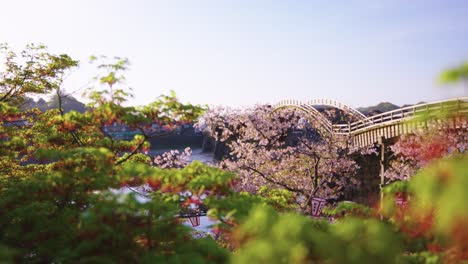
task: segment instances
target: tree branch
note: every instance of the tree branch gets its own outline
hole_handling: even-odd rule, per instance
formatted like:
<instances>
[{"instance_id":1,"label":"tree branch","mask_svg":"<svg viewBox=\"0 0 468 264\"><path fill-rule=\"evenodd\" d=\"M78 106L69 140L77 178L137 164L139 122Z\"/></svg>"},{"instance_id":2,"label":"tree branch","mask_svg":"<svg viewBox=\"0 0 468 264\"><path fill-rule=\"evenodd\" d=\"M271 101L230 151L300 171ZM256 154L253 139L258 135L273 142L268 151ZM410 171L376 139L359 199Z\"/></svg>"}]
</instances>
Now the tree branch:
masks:
<instances>
[{"instance_id":1,"label":"tree branch","mask_svg":"<svg viewBox=\"0 0 468 264\"><path fill-rule=\"evenodd\" d=\"M119 160L115 163L115 165L119 165L125 162L131 157L136 154L146 141L147 139L146 135L142 135L144 136L144 138L137 147L134 151L133 151L127 156Z\"/></svg>"},{"instance_id":2,"label":"tree branch","mask_svg":"<svg viewBox=\"0 0 468 264\"><path fill-rule=\"evenodd\" d=\"M289 191L299 193L304 194L304 191L296 188L291 187L284 183L277 181L274 180L265 175L265 174L254 168L246 165L244 165L244 169L245 168L252 171L256 173L266 180L267 181L276 185L278 185L284 188Z\"/></svg>"}]
</instances>

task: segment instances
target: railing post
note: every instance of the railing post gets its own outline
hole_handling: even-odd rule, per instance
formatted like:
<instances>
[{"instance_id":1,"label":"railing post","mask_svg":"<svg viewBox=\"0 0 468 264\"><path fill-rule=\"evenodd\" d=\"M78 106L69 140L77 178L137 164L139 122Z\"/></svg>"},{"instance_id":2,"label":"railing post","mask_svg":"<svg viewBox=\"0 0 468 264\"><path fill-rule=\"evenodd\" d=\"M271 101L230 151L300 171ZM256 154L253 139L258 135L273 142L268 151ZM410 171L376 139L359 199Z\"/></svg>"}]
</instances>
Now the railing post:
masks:
<instances>
[{"instance_id":1,"label":"railing post","mask_svg":"<svg viewBox=\"0 0 468 264\"><path fill-rule=\"evenodd\" d=\"M426 105L426 115L427 115L425 119L424 117L424 129L426 130L428 129L428 125L427 122L430 117L429 114L429 105Z\"/></svg>"}]
</instances>

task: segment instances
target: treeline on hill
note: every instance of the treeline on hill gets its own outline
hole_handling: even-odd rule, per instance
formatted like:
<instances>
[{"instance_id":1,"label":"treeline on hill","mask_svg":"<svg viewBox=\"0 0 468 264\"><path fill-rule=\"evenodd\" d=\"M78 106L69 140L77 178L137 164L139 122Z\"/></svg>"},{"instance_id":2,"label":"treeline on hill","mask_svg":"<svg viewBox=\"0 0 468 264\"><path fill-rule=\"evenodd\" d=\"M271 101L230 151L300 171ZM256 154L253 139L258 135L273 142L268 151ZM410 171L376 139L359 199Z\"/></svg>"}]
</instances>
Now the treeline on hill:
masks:
<instances>
[{"instance_id":1,"label":"treeline on hill","mask_svg":"<svg viewBox=\"0 0 468 264\"><path fill-rule=\"evenodd\" d=\"M44 112L51 109L56 109L59 103L56 95L52 95L49 100L44 100L42 97L36 100L30 97L26 97L24 103L20 105L20 109L26 110L30 109L37 108ZM362 107L356 109L367 116L370 116L401 108L397 105L393 104L389 102L381 102L374 106ZM75 98L71 95L64 95L62 99L62 107L64 110L64 112L68 112L72 110L82 113L86 110L86 105ZM323 112L328 111L332 111L333 113L332 119L333 123L338 123L342 120L346 120L345 114L337 109L331 108L322 107L318 107L318 110ZM409 104L401 106L402 107L411 106Z\"/></svg>"},{"instance_id":2,"label":"treeline on hill","mask_svg":"<svg viewBox=\"0 0 468 264\"><path fill-rule=\"evenodd\" d=\"M468 228L467 159L466 154L467 135L466 116L458 117L460 130L452 129L443 122L431 131L408 136L393 150L394 156L386 183L395 182L383 188L384 199L373 208L343 200L346 194L364 186L354 155L375 156L376 149L351 149L347 143L330 136L323 136L319 141L300 134L296 145L284 145L290 132L315 124L301 121L300 114L292 110L272 112L267 105L241 111L203 107L180 102L174 93L160 96L152 103L142 107L123 106L130 95L122 81L129 64L126 58L92 57L97 73L95 88L88 90L88 112L66 111L61 107L44 111L37 109L24 110L20 108L29 97L35 95L61 95L62 77L79 63L65 54L50 54L44 46L29 45L19 56L4 44L1 48L4 65L0 81L0 260L4 263L317 263L456 263L468 260ZM189 165L185 159L189 152L170 152L155 158L146 155L150 139L161 135L148 128L148 123L155 122L169 130L179 123L197 121L199 127L230 146L231 156L215 168L195 161ZM129 141L120 140L103 131L104 125L113 123L124 124L142 132ZM204 212L214 223L209 232L205 233L189 228L181 217ZM312 217L314 197L334 202L321 217ZM11 122L17 119L28 120L20 126Z\"/></svg>"},{"instance_id":3,"label":"treeline on hill","mask_svg":"<svg viewBox=\"0 0 468 264\"><path fill-rule=\"evenodd\" d=\"M389 102L382 102L374 106L364 107L360 107L356 109L367 116L370 116L394 110L400 108L400 107L396 105Z\"/></svg>"},{"instance_id":4,"label":"treeline on hill","mask_svg":"<svg viewBox=\"0 0 468 264\"><path fill-rule=\"evenodd\" d=\"M59 108L58 96L54 95L47 101L42 98L35 100L29 97L25 97L25 99L23 103L19 105L19 108L23 110L28 110L32 109L37 108L44 112L48 110L55 109ZM82 113L86 111L86 105L75 98L71 95L64 95L61 99L61 106L64 112L67 113L73 110L77 112Z\"/></svg>"}]
</instances>

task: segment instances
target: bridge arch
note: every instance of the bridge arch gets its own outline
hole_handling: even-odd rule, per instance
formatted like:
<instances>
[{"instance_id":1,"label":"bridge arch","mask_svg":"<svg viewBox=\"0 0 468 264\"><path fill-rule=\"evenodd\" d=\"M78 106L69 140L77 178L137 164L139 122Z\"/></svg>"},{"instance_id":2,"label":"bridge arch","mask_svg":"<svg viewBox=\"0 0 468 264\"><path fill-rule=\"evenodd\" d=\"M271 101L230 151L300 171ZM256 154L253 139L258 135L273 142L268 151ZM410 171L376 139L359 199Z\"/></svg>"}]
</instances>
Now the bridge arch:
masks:
<instances>
[{"instance_id":1,"label":"bridge arch","mask_svg":"<svg viewBox=\"0 0 468 264\"><path fill-rule=\"evenodd\" d=\"M310 117L316 121L317 121L319 125L318 129L322 132L327 132L325 133L332 134L333 132L333 126L332 124L326 117L310 104L305 104L300 101L296 100L283 100L273 106L273 112L277 111L281 109L290 108L294 108L303 111L308 114L308 117Z\"/></svg>"},{"instance_id":2,"label":"bridge arch","mask_svg":"<svg viewBox=\"0 0 468 264\"><path fill-rule=\"evenodd\" d=\"M322 99L315 99L307 101L305 104L313 106L317 106L317 105L333 107L342 110L346 113L349 114L358 120L363 120L367 119L367 117L359 111L345 104L335 100L331 99L326 99L320 98Z\"/></svg>"}]
</instances>

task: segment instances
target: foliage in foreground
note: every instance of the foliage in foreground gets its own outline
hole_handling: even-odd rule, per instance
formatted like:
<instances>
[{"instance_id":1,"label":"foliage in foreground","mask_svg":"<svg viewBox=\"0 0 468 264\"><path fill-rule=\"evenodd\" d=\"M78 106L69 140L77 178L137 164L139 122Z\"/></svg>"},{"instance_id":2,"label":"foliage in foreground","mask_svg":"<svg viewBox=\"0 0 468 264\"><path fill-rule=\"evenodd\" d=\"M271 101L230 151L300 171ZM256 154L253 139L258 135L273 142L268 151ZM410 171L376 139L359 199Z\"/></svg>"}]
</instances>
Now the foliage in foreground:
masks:
<instances>
[{"instance_id":1,"label":"foliage in foreground","mask_svg":"<svg viewBox=\"0 0 468 264\"><path fill-rule=\"evenodd\" d=\"M64 113L60 101L64 94L61 88L63 75L78 64L66 55L49 54L43 46L29 46L18 60L16 54L5 46L5 71L0 83L0 259L15 262L46 263L77 262L90 263L135 262L163 262L174 263L187 262L204 263L208 262L217 263L227 261L228 253L209 238L194 239L189 228L185 227L176 216L183 206L179 192L186 189L204 191L224 190L230 178L227 173L213 170L199 164L194 164L181 171L165 171L152 167L150 158L142 153L150 146L147 139L154 135L148 126L154 121L170 130L175 124L196 118L201 113L202 107L180 103L175 95L163 96L147 107L125 107L121 105L130 96L123 84L123 72L128 66L128 60L119 58L99 65L100 75L96 78L98 87L89 91L90 100L89 111ZM37 109L22 112L19 107L28 95L54 93L59 101L58 108L43 113ZM139 194L124 194L126 189L136 184L153 184L157 178L164 182L162 191L155 187L147 203L141 203ZM111 124L122 124L141 132L132 141L118 140L102 128Z\"/></svg>"},{"instance_id":2,"label":"foliage in foreground","mask_svg":"<svg viewBox=\"0 0 468 264\"><path fill-rule=\"evenodd\" d=\"M396 206L393 196L388 195L382 212L370 214L371 209L349 204L340 206L333 211L340 213L344 211L349 213L333 224L292 213L280 214L271 208L263 207L253 208L243 224L234 232L235 242L240 250L232 258L234 263L256 262L281 263L308 263L312 262L325 263L458 263L468 260L468 248L466 243L468 236L468 209L465 202L468 198L465 188L467 186L468 156L456 156L446 160L440 161L423 170L410 180L408 190L411 194L410 205L406 208Z\"/></svg>"}]
</instances>

